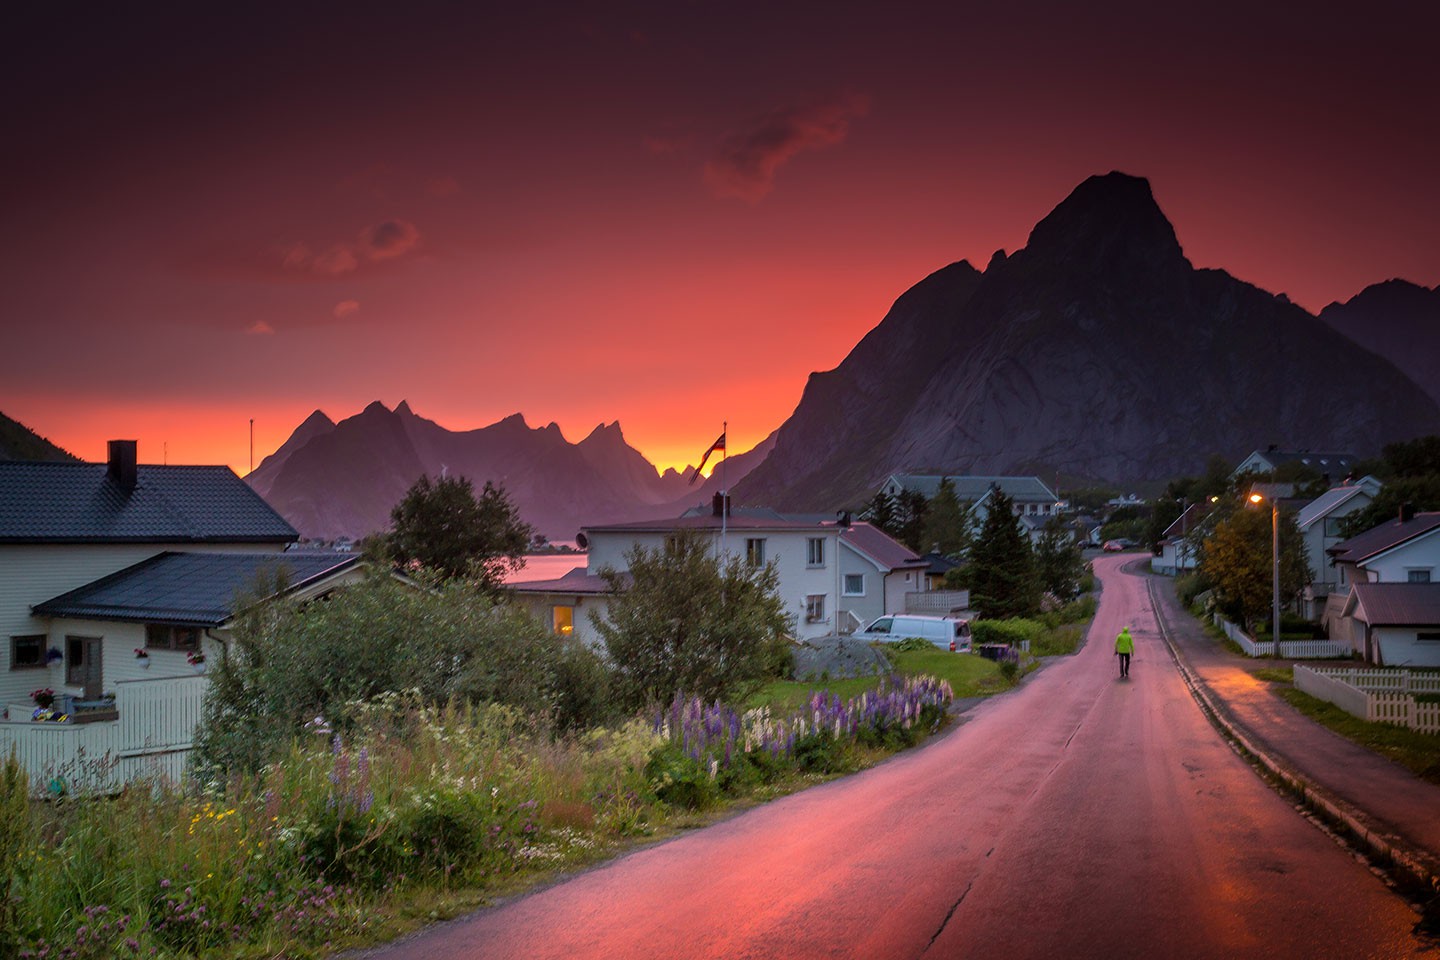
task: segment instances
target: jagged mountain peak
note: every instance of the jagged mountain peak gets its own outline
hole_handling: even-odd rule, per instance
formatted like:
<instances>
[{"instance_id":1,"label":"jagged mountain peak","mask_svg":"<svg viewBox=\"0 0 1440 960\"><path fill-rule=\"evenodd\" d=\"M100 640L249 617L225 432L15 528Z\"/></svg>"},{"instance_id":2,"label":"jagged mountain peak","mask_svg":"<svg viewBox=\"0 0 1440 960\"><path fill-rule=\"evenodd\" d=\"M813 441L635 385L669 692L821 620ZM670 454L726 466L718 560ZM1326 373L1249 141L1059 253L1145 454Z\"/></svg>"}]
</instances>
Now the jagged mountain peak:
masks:
<instances>
[{"instance_id":1,"label":"jagged mountain peak","mask_svg":"<svg viewBox=\"0 0 1440 960\"><path fill-rule=\"evenodd\" d=\"M304 430L329 429L333 429L336 423L322 410L317 408L303 421L297 431Z\"/></svg>"},{"instance_id":2,"label":"jagged mountain peak","mask_svg":"<svg viewBox=\"0 0 1440 960\"><path fill-rule=\"evenodd\" d=\"M581 445L590 445L601 443L624 444L625 440L619 421L617 420L607 424L601 421L584 439L580 441Z\"/></svg>"},{"instance_id":3,"label":"jagged mountain peak","mask_svg":"<svg viewBox=\"0 0 1440 960\"><path fill-rule=\"evenodd\" d=\"M1157 203L1147 179L1116 171L1087 178L1033 228L1024 251L1025 258L1088 273L1113 273L1160 266L1188 266L1172 226Z\"/></svg>"}]
</instances>

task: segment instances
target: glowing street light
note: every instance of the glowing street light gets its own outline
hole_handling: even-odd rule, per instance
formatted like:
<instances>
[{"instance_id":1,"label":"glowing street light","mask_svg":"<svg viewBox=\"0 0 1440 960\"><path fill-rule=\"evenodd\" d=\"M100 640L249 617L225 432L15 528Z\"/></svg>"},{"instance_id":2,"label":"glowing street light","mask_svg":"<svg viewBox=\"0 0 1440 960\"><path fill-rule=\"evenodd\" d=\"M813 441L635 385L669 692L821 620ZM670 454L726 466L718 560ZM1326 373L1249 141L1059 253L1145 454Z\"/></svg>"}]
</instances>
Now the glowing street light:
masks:
<instances>
[{"instance_id":1,"label":"glowing street light","mask_svg":"<svg viewBox=\"0 0 1440 960\"><path fill-rule=\"evenodd\" d=\"M1273 657L1280 658L1280 564L1278 518L1278 499L1272 491L1269 496L1272 514L1272 621ZM1250 503L1259 504L1267 497L1259 492L1253 492L1249 496Z\"/></svg>"}]
</instances>

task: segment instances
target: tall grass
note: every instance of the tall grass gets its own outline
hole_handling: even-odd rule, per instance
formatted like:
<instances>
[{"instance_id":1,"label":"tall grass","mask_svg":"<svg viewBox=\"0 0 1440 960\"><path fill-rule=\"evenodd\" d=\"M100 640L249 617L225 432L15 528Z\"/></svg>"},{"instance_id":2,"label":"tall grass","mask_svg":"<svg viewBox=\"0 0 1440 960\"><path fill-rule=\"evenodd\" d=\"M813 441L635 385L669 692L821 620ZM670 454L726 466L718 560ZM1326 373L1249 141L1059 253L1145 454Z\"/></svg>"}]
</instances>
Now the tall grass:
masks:
<instances>
[{"instance_id":1,"label":"tall grass","mask_svg":"<svg viewBox=\"0 0 1440 960\"><path fill-rule=\"evenodd\" d=\"M697 724L719 736L718 717L767 755L753 776L724 778L725 790L828 767L823 753L839 757L856 741L891 749L913 742L938 723L949 694L942 681L910 682L849 702L818 693L803 715L758 727L721 705L677 715L673 726L644 721L557 739L518 711L500 706L432 708L415 697L390 694L352 709L343 739L321 725L255 776L188 795L162 783L136 783L114 797L74 796L26 805L26 779L15 764L0 770L0 866L10 883L9 915L0 913L0 956L25 958L196 957L312 957L392 931L402 904L459 891L503 888L526 873L594 860L622 840L664 824L673 811L709 801L673 787L681 778L700 784L718 780L710 766L720 755L735 756L745 743L713 739L696 752Z\"/></svg>"}]
</instances>

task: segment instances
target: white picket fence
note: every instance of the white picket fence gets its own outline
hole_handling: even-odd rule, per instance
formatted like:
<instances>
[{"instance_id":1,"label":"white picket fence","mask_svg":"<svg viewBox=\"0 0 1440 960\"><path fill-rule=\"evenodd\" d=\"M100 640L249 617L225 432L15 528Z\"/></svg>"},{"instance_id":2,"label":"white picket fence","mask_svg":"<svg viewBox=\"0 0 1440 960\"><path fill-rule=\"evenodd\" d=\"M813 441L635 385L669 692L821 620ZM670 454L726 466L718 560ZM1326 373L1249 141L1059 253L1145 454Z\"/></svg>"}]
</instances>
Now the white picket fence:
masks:
<instances>
[{"instance_id":1,"label":"white picket fence","mask_svg":"<svg viewBox=\"0 0 1440 960\"><path fill-rule=\"evenodd\" d=\"M88 723L16 722L0 723L0 758L14 750L37 792L113 790L140 776L161 777L177 783L181 778L200 718L209 678L201 676L118 681L114 684L117 720Z\"/></svg>"},{"instance_id":2,"label":"white picket fence","mask_svg":"<svg viewBox=\"0 0 1440 960\"><path fill-rule=\"evenodd\" d=\"M1329 640L1291 641L1281 640L1280 645L1280 656L1285 659L1323 659L1350 656L1352 652L1349 646ZM1250 657L1272 657L1274 649L1274 640L1258 641L1250 637L1237 625L1217 613L1213 617L1215 624Z\"/></svg>"},{"instance_id":3,"label":"white picket fence","mask_svg":"<svg viewBox=\"0 0 1440 960\"><path fill-rule=\"evenodd\" d=\"M1297 664L1294 668L1294 681L1297 689L1333 704L1358 718L1403 726L1425 733L1440 733L1440 703L1417 703L1414 694L1440 694L1440 673L1426 673L1404 669L1385 670L1370 668L1336 667L1314 667Z\"/></svg>"}]
</instances>

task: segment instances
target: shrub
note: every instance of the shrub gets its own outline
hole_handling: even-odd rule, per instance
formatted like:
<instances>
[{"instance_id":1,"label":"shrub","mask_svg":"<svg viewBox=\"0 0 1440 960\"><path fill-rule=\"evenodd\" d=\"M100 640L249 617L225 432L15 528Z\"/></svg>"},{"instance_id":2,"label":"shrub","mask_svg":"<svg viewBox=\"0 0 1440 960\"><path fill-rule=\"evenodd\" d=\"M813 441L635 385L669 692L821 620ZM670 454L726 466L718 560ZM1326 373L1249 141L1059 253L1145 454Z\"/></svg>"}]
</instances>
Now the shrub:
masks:
<instances>
[{"instance_id":1,"label":"shrub","mask_svg":"<svg viewBox=\"0 0 1440 960\"><path fill-rule=\"evenodd\" d=\"M1178 599L1187 609L1193 607L1199 594L1208 588L1204 578L1196 573L1180 574L1175 579L1174 584Z\"/></svg>"},{"instance_id":2,"label":"shrub","mask_svg":"<svg viewBox=\"0 0 1440 960\"><path fill-rule=\"evenodd\" d=\"M15 903L11 895L11 887L22 868L21 858L29 832L29 806L28 797L29 779L12 750L0 770L0 955L10 956L19 948L15 936Z\"/></svg>"},{"instance_id":3,"label":"shrub","mask_svg":"<svg viewBox=\"0 0 1440 960\"><path fill-rule=\"evenodd\" d=\"M971 623L973 642L977 644L1008 644L1018 649L1023 641L1035 641L1047 630L1045 624L1039 621L1025 618L1009 618L998 620L976 620Z\"/></svg>"}]
</instances>

